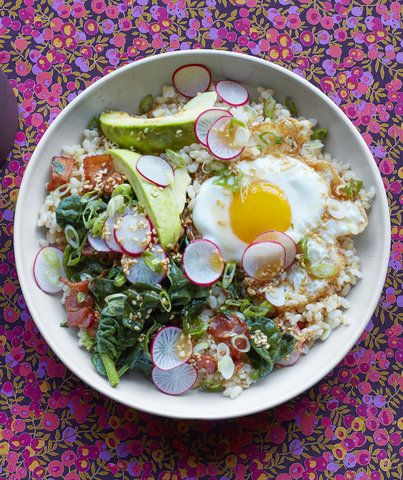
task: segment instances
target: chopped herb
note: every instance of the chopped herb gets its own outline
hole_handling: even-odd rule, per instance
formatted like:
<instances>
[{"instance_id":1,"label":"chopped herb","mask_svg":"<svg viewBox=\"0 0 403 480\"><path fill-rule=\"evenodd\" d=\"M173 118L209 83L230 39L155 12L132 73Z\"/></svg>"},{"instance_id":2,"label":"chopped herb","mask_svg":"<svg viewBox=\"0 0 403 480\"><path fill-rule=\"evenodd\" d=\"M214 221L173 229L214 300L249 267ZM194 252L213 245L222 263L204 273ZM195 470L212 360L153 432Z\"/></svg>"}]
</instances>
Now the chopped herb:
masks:
<instances>
[{"instance_id":1,"label":"chopped herb","mask_svg":"<svg viewBox=\"0 0 403 480\"><path fill-rule=\"evenodd\" d=\"M60 327L66 328L68 327L67 320L63 320L60 324Z\"/></svg>"},{"instance_id":2,"label":"chopped herb","mask_svg":"<svg viewBox=\"0 0 403 480\"><path fill-rule=\"evenodd\" d=\"M323 140L327 137L328 133L328 129L326 128L318 128L320 129L315 129L312 134L312 139L315 140Z\"/></svg>"},{"instance_id":3,"label":"chopped herb","mask_svg":"<svg viewBox=\"0 0 403 480\"><path fill-rule=\"evenodd\" d=\"M269 99L264 99L263 102L263 112L264 118L267 118L271 120L274 120L274 112L276 103L274 99L272 97Z\"/></svg>"},{"instance_id":4,"label":"chopped herb","mask_svg":"<svg viewBox=\"0 0 403 480\"><path fill-rule=\"evenodd\" d=\"M76 299L77 297L77 302L80 303L84 302L86 300L86 296L84 292L79 291L78 293L77 291Z\"/></svg>"},{"instance_id":5,"label":"chopped herb","mask_svg":"<svg viewBox=\"0 0 403 480\"><path fill-rule=\"evenodd\" d=\"M223 288L227 289L231 284L234 278L234 277L236 270L237 265L235 261L230 261L226 263L223 275L222 284Z\"/></svg>"},{"instance_id":6,"label":"chopped herb","mask_svg":"<svg viewBox=\"0 0 403 480\"><path fill-rule=\"evenodd\" d=\"M59 161L57 160L53 160L52 163L52 165L56 173L59 175L63 174L65 169L63 164Z\"/></svg>"},{"instance_id":7,"label":"chopped herb","mask_svg":"<svg viewBox=\"0 0 403 480\"><path fill-rule=\"evenodd\" d=\"M172 165L176 167L181 168L185 167L186 163L183 157L178 153L172 150L168 149L165 151L167 158L168 162Z\"/></svg>"},{"instance_id":8,"label":"chopped herb","mask_svg":"<svg viewBox=\"0 0 403 480\"><path fill-rule=\"evenodd\" d=\"M291 115L296 116L298 115L298 110L294 101L291 97L286 97L285 101L285 105L291 114Z\"/></svg>"},{"instance_id":9,"label":"chopped herb","mask_svg":"<svg viewBox=\"0 0 403 480\"><path fill-rule=\"evenodd\" d=\"M153 272L160 273L162 272L164 268L164 264L163 264L161 259L156 256L153 252L145 250L141 255L146 264Z\"/></svg>"},{"instance_id":10,"label":"chopped herb","mask_svg":"<svg viewBox=\"0 0 403 480\"><path fill-rule=\"evenodd\" d=\"M155 104L155 100L153 96L154 95L149 94L142 99L139 105L139 109L141 114L145 114L147 113L154 108Z\"/></svg>"},{"instance_id":11,"label":"chopped herb","mask_svg":"<svg viewBox=\"0 0 403 480\"><path fill-rule=\"evenodd\" d=\"M355 200L357 197L362 187L363 183L361 180L355 180L353 179L348 182L344 187L344 192L347 197L353 200Z\"/></svg>"},{"instance_id":12,"label":"chopped herb","mask_svg":"<svg viewBox=\"0 0 403 480\"><path fill-rule=\"evenodd\" d=\"M218 185L223 187L235 193L241 188L243 179L243 175L239 170L236 174L232 172L228 170L221 174L213 183L214 185Z\"/></svg>"},{"instance_id":13,"label":"chopped herb","mask_svg":"<svg viewBox=\"0 0 403 480\"><path fill-rule=\"evenodd\" d=\"M264 144L269 145L279 145L283 143L283 138L279 136L272 132L267 131L262 133L258 135L259 138Z\"/></svg>"}]
</instances>

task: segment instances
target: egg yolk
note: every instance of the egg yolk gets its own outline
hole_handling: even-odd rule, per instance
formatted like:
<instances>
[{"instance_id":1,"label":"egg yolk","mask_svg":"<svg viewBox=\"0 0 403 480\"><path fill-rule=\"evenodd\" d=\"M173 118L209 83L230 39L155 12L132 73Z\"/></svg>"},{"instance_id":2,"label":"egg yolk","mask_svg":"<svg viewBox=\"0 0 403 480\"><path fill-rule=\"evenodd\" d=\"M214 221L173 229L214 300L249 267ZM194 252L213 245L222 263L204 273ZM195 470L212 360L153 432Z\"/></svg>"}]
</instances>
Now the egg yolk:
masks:
<instances>
[{"instance_id":1,"label":"egg yolk","mask_svg":"<svg viewBox=\"0 0 403 480\"><path fill-rule=\"evenodd\" d=\"M275 185L268 183L254 183L244 192L239 191L234 195L230 209L230 219L232 229L236 236L246 243L250 243L260 234L268 230L286 231L291 226L291 211L289 203L283 191Z\"/></svg>"}]
</instances>

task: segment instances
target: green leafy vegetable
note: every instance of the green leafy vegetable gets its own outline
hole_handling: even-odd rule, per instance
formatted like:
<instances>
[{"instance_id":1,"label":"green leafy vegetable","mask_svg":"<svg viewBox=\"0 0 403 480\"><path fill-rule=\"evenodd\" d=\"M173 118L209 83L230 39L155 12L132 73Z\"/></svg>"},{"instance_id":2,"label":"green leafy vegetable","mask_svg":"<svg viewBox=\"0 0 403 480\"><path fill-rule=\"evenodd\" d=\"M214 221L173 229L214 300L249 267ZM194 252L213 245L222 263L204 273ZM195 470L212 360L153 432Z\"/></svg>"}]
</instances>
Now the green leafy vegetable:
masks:
<instances>
[{"instance_id":1,"label":"green leafy vegetable","mask_svg":"<svg viewBox=\"0 0 403 480\"><path fill-rule=\"evenodd\" d=\"M139 108L141 114L145 114L152 110L154 108L155 104L155 100L153 96L154 95L148 94L150 95L147 95L140 101Z\"/></svg>"},{"instance_id":2,"label":"green leafy vegetable","mask_svg":"<svg viewBox=\"0 0 403 480\"><path fill-rule=\"evenodd\" d=\"M56 219L57 223L60 227L64 229L68 225L75 227L79 223L81 216L82 208L81 197L77 196L71 196L65 198L60 201L57 207L56 212Z\"/></svg>"},{"instance_id":3,"label":"green leafy vegetable","mask_svg":"<svg viewBox=\"0 0 403 480\"><path fill-rule=\"evenodd\" d=\"M251 344L253 349L249 354L253 364L257 371L259 377L265 376L272 371L275 363L285 356L289 355L293 350L295 343L295 338L290 334L282 332L272 319L263 317L253 320L247 320L248 325L252 334L251 339Z\"/></svg>"},{"instance_id":4,"label":"green leafy vegetable","mask_svg":"<svg viewBox=\"0 0 403 480\"><path fill-rule=\"evenodd\" d=\"M291 115L296 116L298 115L298 110L294 101L293 98L288 96L285 100L285 105L291 114Z\"/></svg>"},{"instance_id":5,"label":"green leafy vegetable","mask_svg":"<svg viewBox=\"0 0 403 480\"><path fill-rule=\"evenodd\" d=\"M207 329L207 323L202 320L199 315L202 312L206 305L206 299L195 299L183 307L182 312L183 331L185 334L189 334L194 337L201 336Z\"/></svg>"},{"instance_id":6,"label":"green leafy vegetable","mask_svg":"<svg viewBox=\"0 0 403 480\"><path fill-rule=\"evenodd\" d=\"M312 140L323 140L327 137L328 133L328 129L326 128L317 128L319 129L315 129L312 134Z\"/></svg>"},{"instance_id":7,"label":"green leafy vegetable","mask_svg":"<svg viewBox=\"0 0 403 480\"><path fill-rule=\"evenodd\" d=\"M186 305L194 299L208 298L209 293L209 289L191 283L184 274L178 263L170 259L168 278L171 284L168 291L173 306Z\"/></svg>"}]
</instances>

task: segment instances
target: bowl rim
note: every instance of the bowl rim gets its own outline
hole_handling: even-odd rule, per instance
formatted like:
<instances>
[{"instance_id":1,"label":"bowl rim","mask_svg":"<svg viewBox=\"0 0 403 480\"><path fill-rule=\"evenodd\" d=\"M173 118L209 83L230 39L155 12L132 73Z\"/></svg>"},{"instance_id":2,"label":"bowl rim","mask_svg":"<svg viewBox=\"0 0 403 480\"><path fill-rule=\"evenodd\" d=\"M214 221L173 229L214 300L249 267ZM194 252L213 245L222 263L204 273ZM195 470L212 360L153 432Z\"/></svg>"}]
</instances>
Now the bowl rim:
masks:
<instances>
[{"instance_id":1,"label":"bowl rim","mask_svg":"<svg viewBox=\"0 0 403 480\"><path fill-rule=\"evenodd\" d=\"M92 84L84 90L65 107L47 129L35 149L24 173L17 200L14 224L14 250L17 273L22 292L29 311L38 329L50 348L64 365L81 380L95 390L105 396L129 407L151 414L169 418L184 419L206 420L236 418L256 413L273 408L288 401L312 387L328 374L348 353L355 344L373 315L383 288L386 276L390 251L390 243L391 235L389 207L381 176L375 161L367 145L357 129L339 107L317 87L295 73L281 66L266 60L241 53L206 49L162 53L132 62L115 70ZM385 235L383 239L383 254L379 259L383 261L379 268L376 288L367 303L365 310L362 314L366 321L363 328L356 329L341 347L338 355L332 358L326 365L321 368L301 387L291 389L284 395L275 400L241 409L235 413L230 409L228 414L215 414L204 415L201 408L197 417L176 411L174 415L168 411L163 411L156 412L135 398L130 402L121 400L118 393L114 394L114 390L105 390L102 383L85 378L77 368L70 367L69 358L59 346L59 342L53 340L41 323L34 320L40 316L35 307L35 303L25 279L31 269L24 266L20 255L22 228L21 230L22 208L28 194L27 181L40 158L39 154L42 146L64 120L65 116L89 95L94 90L102 87L104 83L132 68L136 68L164 57L192 57L196 56L198 61L203 62L203 55L230 56L235 60L247 57L248 61L263 65L268 68L275 70L299 83L310 90L312 94L320 97L342 122L348 127L355 139L366 153L367 164L376 178L377 199L381 210L381 216L378 220L382 225Z\"/></svg>"}]
</instances>

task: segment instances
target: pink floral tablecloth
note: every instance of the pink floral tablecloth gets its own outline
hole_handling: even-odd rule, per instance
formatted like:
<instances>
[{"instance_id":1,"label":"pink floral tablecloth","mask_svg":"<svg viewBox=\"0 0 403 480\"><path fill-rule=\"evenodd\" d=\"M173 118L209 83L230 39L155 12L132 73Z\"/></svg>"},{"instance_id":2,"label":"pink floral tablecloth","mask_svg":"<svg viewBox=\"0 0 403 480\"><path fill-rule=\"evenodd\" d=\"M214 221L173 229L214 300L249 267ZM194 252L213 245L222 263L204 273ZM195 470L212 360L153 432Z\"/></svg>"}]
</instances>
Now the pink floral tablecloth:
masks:
<instances>
[{"instance_id":1,"label":"pink floral tablecloth","mask_svg":"<svg viewBox=\"0 0 403 480\"><path fill-rule=\"evenodd\" d=\"M35 479L255 479L316 479L353 480L402 478L399 397L402 326L398 322L398 312L403 303L402 274L401 180L403 168L398 166L402 133L401 59L400 3L382 0L297 1L231 0L187 1L183 0L0 0L0 67L6 72L18 98L20 126L13 152L0 170L0 355L0 480ZM237 420L212 422L175 421L144 414L116 404L88 388L61 364L38 333L19 288L14 262L12 238L15 203L24 169L45 129L65 106L90 83L125 63L161 52L198 48L228 49L262 57L287 67L321 88L353 121L372 151L381 172L391 208L393 241L388 279L375 315L357 344L341 364L320 383L295 400L273 410Z\"/></svg>"}]
</instances>

